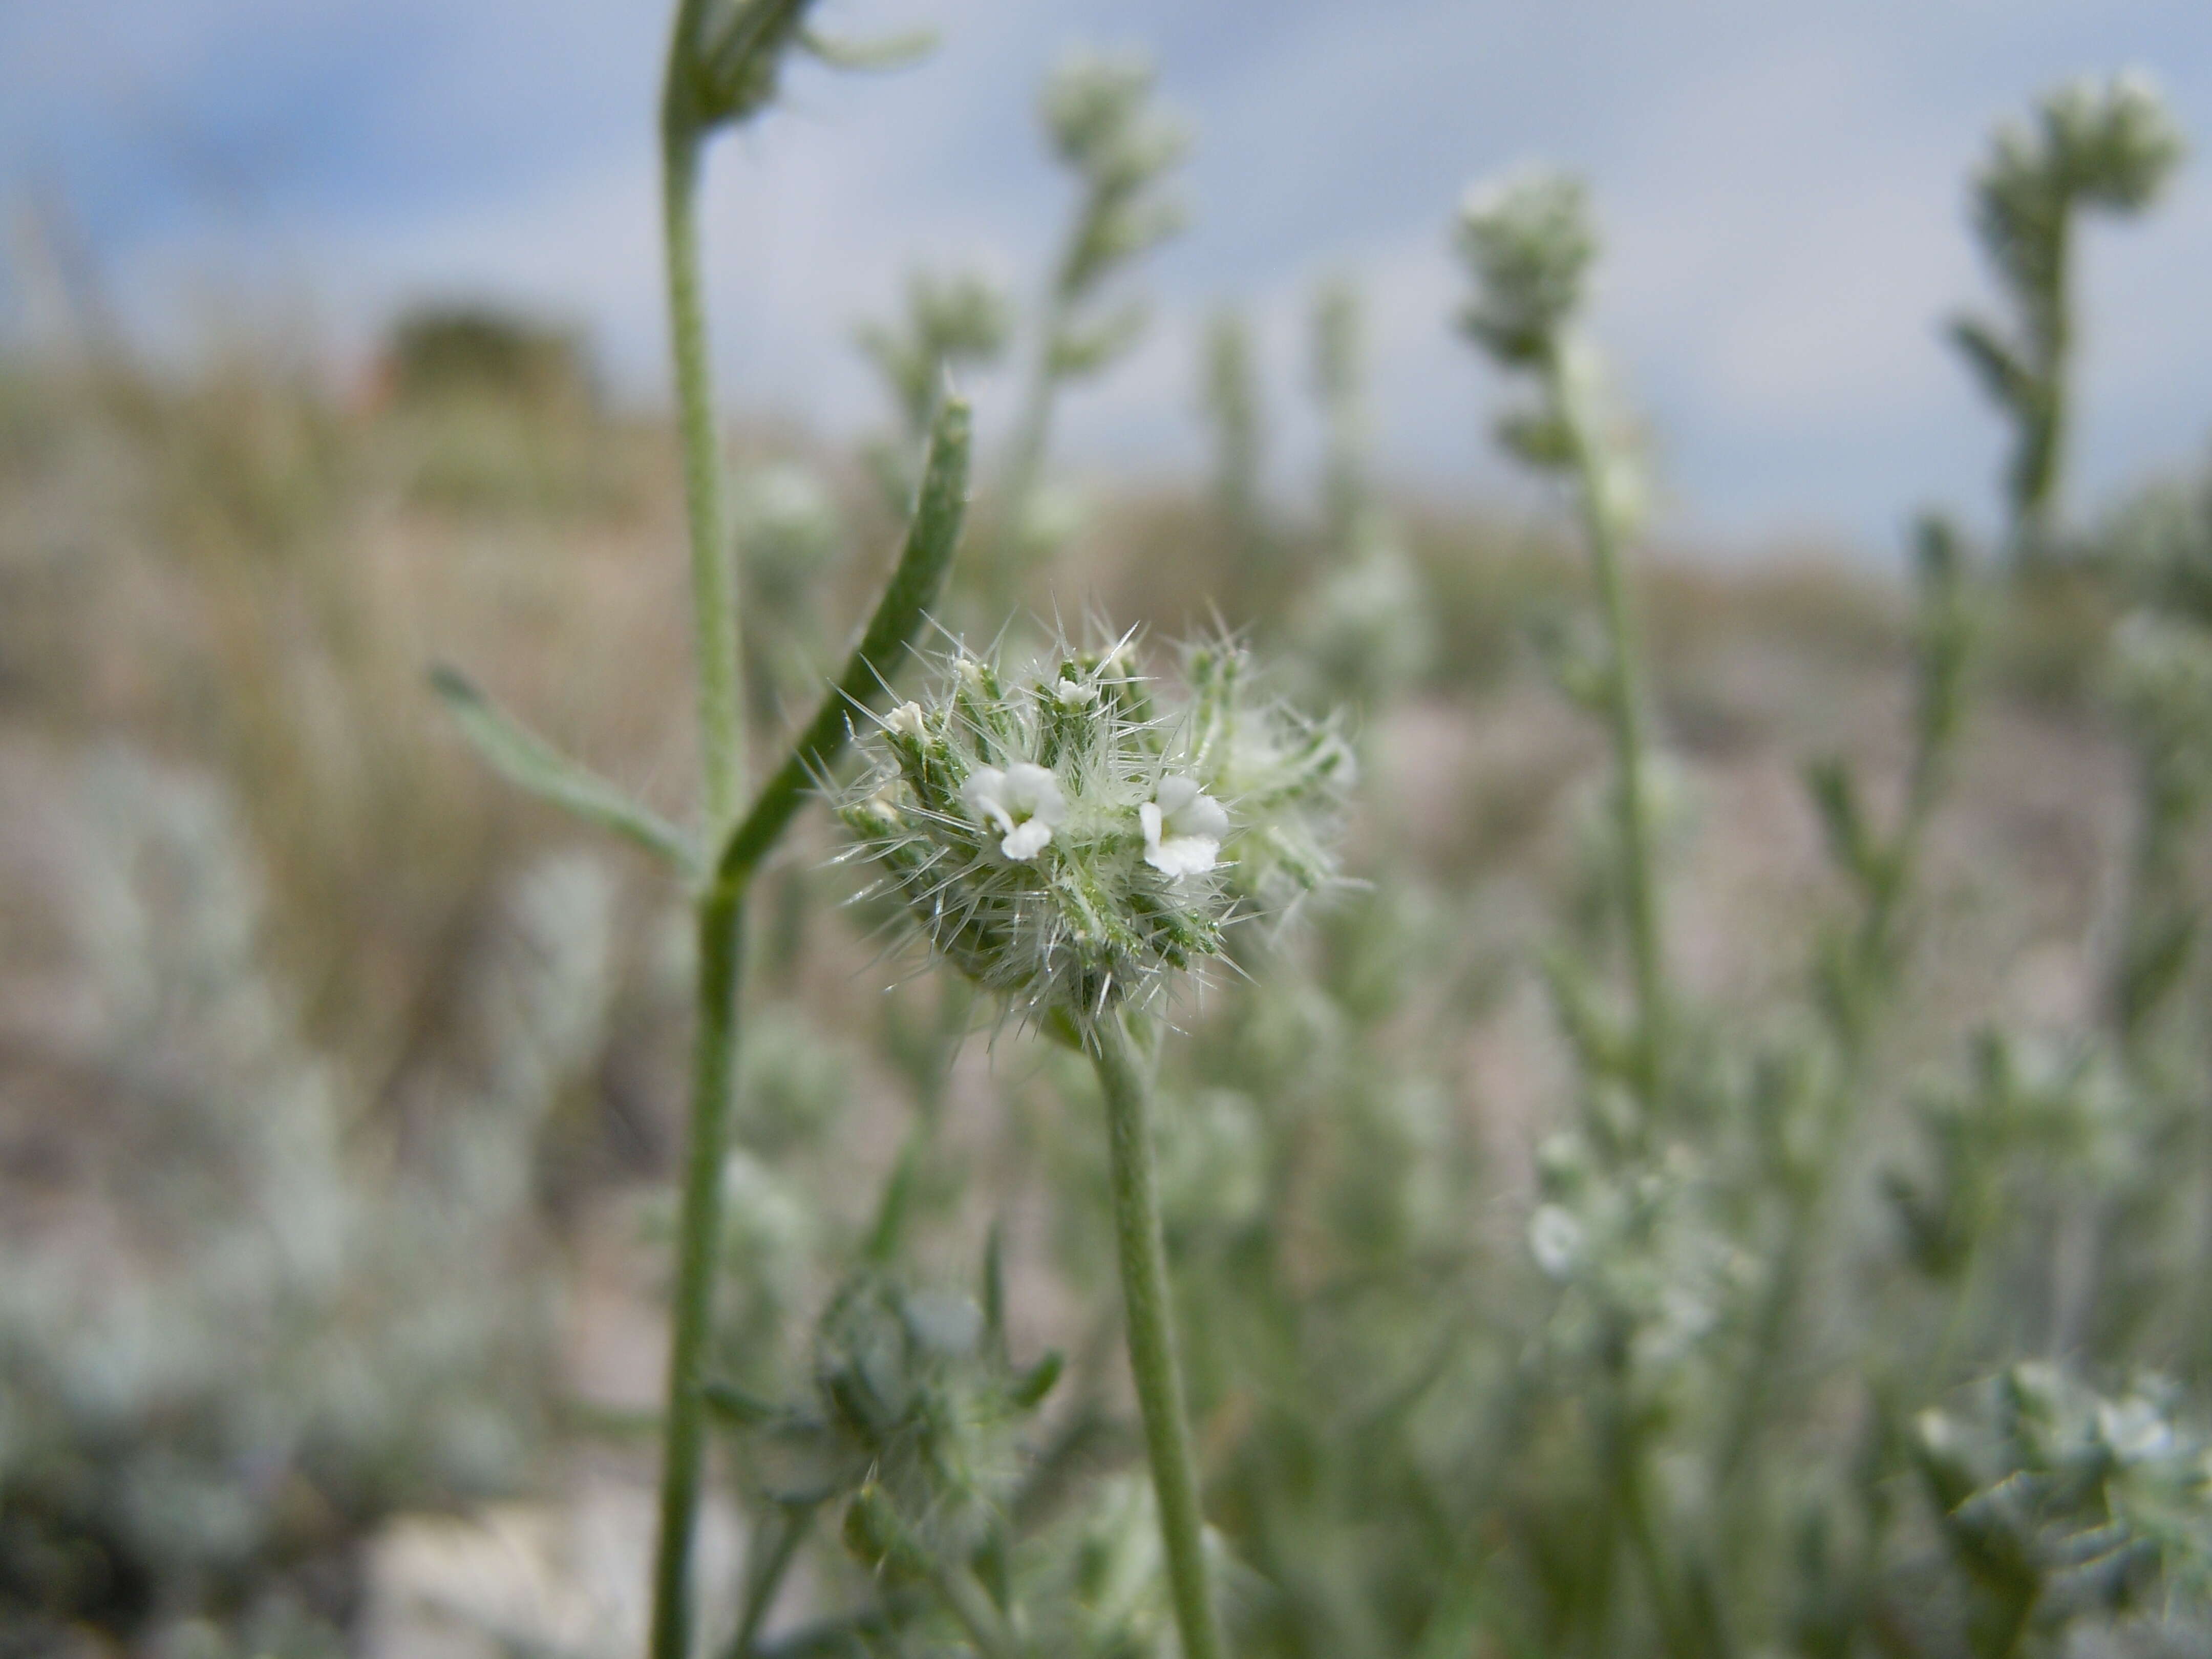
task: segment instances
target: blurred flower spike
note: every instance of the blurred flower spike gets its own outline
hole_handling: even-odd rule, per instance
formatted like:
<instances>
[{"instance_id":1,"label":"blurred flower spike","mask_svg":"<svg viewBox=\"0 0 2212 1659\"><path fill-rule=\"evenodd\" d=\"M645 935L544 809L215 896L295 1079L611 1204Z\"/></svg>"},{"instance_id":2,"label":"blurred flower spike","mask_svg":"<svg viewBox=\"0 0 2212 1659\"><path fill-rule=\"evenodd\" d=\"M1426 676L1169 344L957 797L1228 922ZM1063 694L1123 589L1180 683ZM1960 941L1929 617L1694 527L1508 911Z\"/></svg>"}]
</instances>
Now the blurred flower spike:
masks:
<instances>
[{"instance_id":1,"label":"blurred flower spike","mask_svg":"<svg viewBox=\"0 0 2212 1659\"><path fill-rule=\"evenodd\" d=\"M1462 260L1478 284L1479 295L1462 313L1462 327L1504 367L1528 367L1542 362L1583 303L1587 272L1599 248L1585 185L1573 176L1543 169L1531 169L1474 188L1463 201L1455 238Z\"/></svg>"},{"instance_id":2,"label":"blurred flower spike","mask_svg":"<svg viewBox=\"0 0 2212 1659\"><path fill-rule=\"evenodd\" d=\"M1136 672L1132 640L1101 650L1055 649L1038 672L1010 683L995 662L956 651L931 696L891 710L871 744L875 764L840 810L859 847L932 951L1027 1018L1098 1019L1119 1006L1152 1003L1176 975L1223 955L1223 929L1237 917L1275 913L1334 877L1334 835L1352 769L1349 749L1333 728L1301 720L1278 702L1255 695L1242 649L1217 641L1187 648L1173 683L1148 681Z\"/></svg>"}]
</instances>

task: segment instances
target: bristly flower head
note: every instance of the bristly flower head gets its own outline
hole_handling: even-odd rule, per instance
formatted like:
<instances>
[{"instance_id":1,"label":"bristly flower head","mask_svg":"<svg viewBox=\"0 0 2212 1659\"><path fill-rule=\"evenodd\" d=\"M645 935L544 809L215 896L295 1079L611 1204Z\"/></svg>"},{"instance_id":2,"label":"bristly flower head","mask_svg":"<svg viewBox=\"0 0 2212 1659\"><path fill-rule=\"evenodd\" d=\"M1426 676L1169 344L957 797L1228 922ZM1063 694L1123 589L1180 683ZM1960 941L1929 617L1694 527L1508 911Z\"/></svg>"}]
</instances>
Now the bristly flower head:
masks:
<instances>
[{"instance_id":1,"label":"bristly flower head","mask_svg":"<svg viewBox=\"0 0 2212 1659\"><path fill-rule=\"evenodd\" d=\"M956 649L929 696L893 708L871 744L875 764L839 811L935 953L1031 1020L1058 1013L1082 1020L1158 998L1176 971L1200 968L1224 951L1223 928L1236 916L1277 912L1334 875L1331 842L1353 768L1349 749L1332 727L1304 722L1255 691L1245 653L1227 641L1188 646L1172 683L1139 677L1131 638L1102 650L1054 650L1039 672L1009 681L995 662Z\"/></svg>"}]
</instances>

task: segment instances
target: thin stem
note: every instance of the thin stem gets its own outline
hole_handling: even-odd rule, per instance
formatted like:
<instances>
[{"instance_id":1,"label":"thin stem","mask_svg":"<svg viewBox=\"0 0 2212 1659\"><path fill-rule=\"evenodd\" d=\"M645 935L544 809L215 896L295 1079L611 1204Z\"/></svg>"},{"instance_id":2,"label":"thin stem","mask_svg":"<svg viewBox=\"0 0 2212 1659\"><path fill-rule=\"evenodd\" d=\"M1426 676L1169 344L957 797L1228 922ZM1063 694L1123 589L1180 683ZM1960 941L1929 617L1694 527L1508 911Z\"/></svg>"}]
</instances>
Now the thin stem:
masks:
<instances>
[{"instance_id":1,"label":"thin stem","mask_svg":"<svg viewBox=\"0 0 2212 1659\"><path fill-rule=\"evenodd\" d=\"M1637 1067L1646 1108L1656 1104L1665 1053L1666 1000L1656 883L1653 872L1646 773L1646 734L1642 708L1639 646L1596 432L1583 397L1571 383L1560 347L1555 343L1544 365L1551 395L1567 434L1610 654L1606 680L1607 712L1615 753L1620 872L1637 1009Z\"/></svg>"},{"instance_id":2,"label":"thin stem","mask_svg":"<svg viewBox=\"0 0 2212 1659\"><path fill-rule=\"evenodd\" d=\"M727 1650L727 1659L755 1659L757 1638L807 1531L814 1512L811 1507L780 1507L776 1512L775 1534L765 1553L760 1557L748 1574L744 1601L738 1626Z\"/></svg>"},{"instance_id":3,"label":"thin stem","mask_svg":"<svg viewBox=\"0 0 2212 1659\"><path fill-rule=\"evenodd\" d=\"M702 1483L705 1422L704 1371L711 1329L712 1288L720 1246L722 1171L738 1037L738 988L743 943L743 911L738 890L719 885L706 890L698 911L698 1018L684 1185L678 1218L678 1257L666 1391L659 1529L654 1568L650 1659L687 1659L691 1644L690 1557Z\"/></svg>"},{"instance_id":4,"label":"thin stem","mask_svg":"<svg viewBox=\"0 0 2212 1659\"><path fill-rule=\"evenodd\" d=\"M1698 1616L1700 1609L1682 1578L1662 1537L1646 1474L1644 1437L1626 1399L1626 1377L1617 1373L1610 1381L1615 1397L1607 1407L1606 1441L1614 1498L1628 1532L1630 1546L1646 1581L1662 1648L1671 1659L1722 1659L1732 1650L1724 1632Z\"/></svg>"},{"instance_id":5,"label":"thin stem","mask_svg":"<svg viewBox=\"0 0 2212 1659\"><path fill-rule=\"evenodd\" d=\"M734 816L743 790L744 742L740 701L740 640L735 574L724 527L722 461L716 434L707 325L702 293L696 200L703 136L685 111L677 64L672 60L663 136L663 202L671 328L684 468L704 806L709 836L720 836ZM685 21L679 19L678 52Z\"/></svg>"},{"instance_id":6,"label":"thin stem","mask_svg":"<svg viewBox=\"0 0 2212 1659\"><path fill-rule=\"evenodd\" d=\"M932 1560L927 1571L933 1587L986 1659L1021 1659L1022 1646L983 1588L965 1568Z\"/></svg>"},{"instance_id":7,"label":"thin stem","mask_svg":"<svg viewBox=\"0 0 2212 1659\"><path fill-rule=\"evenodd\" d=\"M1022 1659L1023 1646L998 1606L969 1569L920 1544L878 1487L870 1485L855 1496L854 1513L888 1562L896 1561L902 1571L925 1578L941 1603L966 1632L982 1659Z\"/></svg>"},{"instance_id":8,"label":"thin stem","mask_svg":"<svg viewBox=\"0 0 2212 1659\"><path fill-rule=\"evenodd\" d=\"M981 572L993 598L1010 603L1021 573L1019 563L1030 504L1037 487L1048 444L1054 405L1061 379L1054 366L1066 313L1066 298L1057 280L1045 307L1036 362L1029 380L999 486L998 509L994 515Z\"/></svg>"},{"instance_id":9,"label":"thin stem","mask_svg":"<svg viewBox=\"0 0 2212 1659\"><path fill-rule=\"evenodd\" d=\"M720 1174L737 1042L736 991L742 945L742 903L753 874L804 799L805 785L832 764L846 743L850 711L878 706L887 696L887 676L942 591L963 516L969 418L964 404L951 399L938 416L921 491L901 557L836 687L742 822L732 828L699 901L698 1021L685 1184L679 1216L679 1264L671 1353L653 1631L652 1659L684 1659L690 1647L690 1551L701 1484L703 1364L711 1326L711 1286L721 1237Z\"/></svg>"},{"instance_id":10,"label":"thin stem","mask_svg":"<svg viewBox=\"0 0 2212 1659\"><path fill-rule=\"evenodd\" d=\"M1142 1416L1184 1659L1220 1659L1224 1652L1209 1595L1202 1540L1202 1516L1182 1393L1171 1319L1150 1119L1150 1082L1144 1065L1119 1017L1109 1016L1089 1025L1086 1042L1104 1095L1107 1110L1113 1203L1131 1368Z\"/></svg>"},{"instance_id":11,"label":"thin stem","mask_svg":"<svg viewBox=\"0 0 2212 1659\"><path fill-rule=\"evenodd\" d=\"M2032 301L2029 326L2040 361L2036 397L2021 437L2021 456L2014 481L2014 554L2016 563L2035 564L2050 555L2060 497L2068 422L2072 347L2070 276L2073 214L2070 204L2060 212L2053 231L2050 289L2039 305Z\"/></svg>"}]
</instances>

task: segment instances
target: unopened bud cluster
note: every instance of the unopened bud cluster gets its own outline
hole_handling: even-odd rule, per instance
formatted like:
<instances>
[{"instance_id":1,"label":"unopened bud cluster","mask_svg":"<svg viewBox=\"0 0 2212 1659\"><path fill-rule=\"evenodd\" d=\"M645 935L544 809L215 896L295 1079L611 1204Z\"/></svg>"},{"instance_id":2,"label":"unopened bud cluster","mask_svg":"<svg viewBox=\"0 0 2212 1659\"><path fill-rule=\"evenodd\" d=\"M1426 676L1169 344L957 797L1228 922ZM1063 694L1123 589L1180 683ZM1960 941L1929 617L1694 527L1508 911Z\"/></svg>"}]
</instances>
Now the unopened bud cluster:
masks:
<instances>
[{"instance_id":1,"label":"unopened bud cluster","mask_svg":"<svg viewBox=\"0 0 2212 1659\"><path fill-rule=\"evenodd\" d=\"M1459 316L1462 330L1503 369L1531 376L1539 393L1534 406L1510 411L1499 423L1498 439L1520 460L1542 471L1581 471L1592 512L1618 536L1632 532L1644 516L1648 492L1636 441L1617 405L1600 356L1577 327L1599 240L1586 186L1573 175L1533 167L1473 190L1462 204L1456 228L1456 246L1475 292Z\"/></svg>"},{"instance_id":2,"label":"unopened bud cluster","mask_svg":"<svg viewBox=\"0 0 2212 1659\"><path fill-rule=\"evenodd\" d=\"M1222 954L1224 927L1237 915L1277 910L1334 875L1329 842L1352 768L1349 749L1332 729L1304 723L1254 692L1244 653L1221 641L1188 647L1173 684L1140 678L1128 640L1104 651L1054 651L1042 672L1011 683L994 662L957 652L929 699L894 708L873 742L875 766L840 814L934 951L1027 1018L1058 1012L1085 1019L1158 996L1173 975Z\"/></svg>"},{"instance_id":3,"label":"unopened bud cluster","mask_svg":"<svg viewBox=\"0 0 2212 1659\"><path fill-rule=\"evenodd\" d=\"M1526 367L1539 363L1550 353L1561 330L1582 308L1587 272L1598 248L1585 185L1572 175L1532 169L1475 189L1462 204L1456 240L1462 261L1478 286L1478 295L1462 314L1462 327L1505 367Z\"/></svg>"}]
</instances>

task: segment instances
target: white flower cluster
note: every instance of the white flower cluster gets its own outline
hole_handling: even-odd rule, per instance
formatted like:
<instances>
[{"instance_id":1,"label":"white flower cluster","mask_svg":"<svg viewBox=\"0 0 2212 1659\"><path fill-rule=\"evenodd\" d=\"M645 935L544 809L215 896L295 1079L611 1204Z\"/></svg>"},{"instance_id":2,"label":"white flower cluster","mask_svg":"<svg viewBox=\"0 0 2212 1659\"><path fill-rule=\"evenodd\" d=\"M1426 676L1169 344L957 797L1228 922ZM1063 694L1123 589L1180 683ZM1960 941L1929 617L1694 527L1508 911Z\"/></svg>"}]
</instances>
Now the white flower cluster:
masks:
<instances>
[{"instance_id":1,"label":"white flower cluster","mask_svg":"<svg viewBox=\"0 0 2212 1659\"><path fill-rule=\"evenodd\" d=\"M1130 640L1102 651L1055 651L1043 672L1009 685L993 662L957 652L930 699L902 704L884 719L873 745L876 764L840 812L934 951L1030 1018L1056 1011L1083 1018L1156 996L1174 971L1196 968L1223 951L1222 928L1237 915L1275 910L1334 875L1329 842L1352 767L1342 739L1250 695L1243 653L1215 642L1187 649L1180 685L1157 685L1138 677Z\"/></svg>"}]
</instances>

